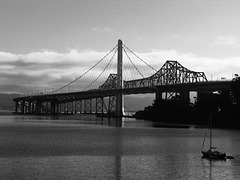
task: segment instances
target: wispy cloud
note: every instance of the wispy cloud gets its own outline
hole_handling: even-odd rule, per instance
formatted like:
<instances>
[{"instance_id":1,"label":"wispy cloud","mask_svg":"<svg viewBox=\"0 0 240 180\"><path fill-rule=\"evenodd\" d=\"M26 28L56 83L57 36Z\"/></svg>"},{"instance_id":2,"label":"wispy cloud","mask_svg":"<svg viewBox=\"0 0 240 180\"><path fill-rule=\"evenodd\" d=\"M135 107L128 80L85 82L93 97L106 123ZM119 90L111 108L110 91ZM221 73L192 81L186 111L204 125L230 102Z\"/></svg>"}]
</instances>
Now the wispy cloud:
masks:
<instances>
[{"instance_id":1,"label":"wispy cloud","mask_svg":"<svg viewBox=\"0 0 240 180\"><path fill-rule=\"evenodd\" d=\"M227 35L223 36L218 36L214 42L215 44L220 45L230 45L238 43L237 42L237 38L233 36Z\"/></svg>"}]
</instances>

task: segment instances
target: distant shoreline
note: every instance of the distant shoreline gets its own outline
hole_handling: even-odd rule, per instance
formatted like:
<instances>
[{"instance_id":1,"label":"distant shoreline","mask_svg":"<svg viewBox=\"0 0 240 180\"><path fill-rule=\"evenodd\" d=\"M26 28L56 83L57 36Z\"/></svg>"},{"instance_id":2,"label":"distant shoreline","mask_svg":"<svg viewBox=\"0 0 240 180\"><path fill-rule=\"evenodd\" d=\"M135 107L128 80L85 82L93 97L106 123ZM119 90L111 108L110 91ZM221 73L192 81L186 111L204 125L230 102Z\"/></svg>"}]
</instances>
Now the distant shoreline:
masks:
<instances>
[{"instance_id":1,"label":"distant shoreline","mask_svg":"<svg viewBox=\"0 0 240 180\"><path fill-rule=\"evenodd\" d=\"M141 121L141 120L148 121L153 123L153 127L158 128L181 128L185 129L192 128L208 128L205 125L201 124L202 125L191 123L169 123L158 121L151 120L147 119L136 119L135 117L136 120ZM33 114L17 114L13 111L9 110L0 110L0 116L9 116L13 115L28 116ZM240 130L240 128L238 127L226 127L216 126L213 128L228 129L236 129ZM49 114L48 114L44 114L44 116L54 116ZM33 115L35 116L42 116L40 115L35 114ZM61 115L64 116L64 114ZM82 115L80 114L79 114L77 115ZM55 116L60 116L58 115L57 115ZM69 115L71 116L70 113ZM73 114L72 116L74 116Z\"/></svg>"},{"instance_id":2,"label":"distant shoreline","mask_svg":"<svg viewBox=\"0 0 240 180\"><path fill-rule=\"evenodd\" d=\"M0 115L13 115L14 113L14 111L8 110L0 110Z\"/></svg>"}]
</instances>

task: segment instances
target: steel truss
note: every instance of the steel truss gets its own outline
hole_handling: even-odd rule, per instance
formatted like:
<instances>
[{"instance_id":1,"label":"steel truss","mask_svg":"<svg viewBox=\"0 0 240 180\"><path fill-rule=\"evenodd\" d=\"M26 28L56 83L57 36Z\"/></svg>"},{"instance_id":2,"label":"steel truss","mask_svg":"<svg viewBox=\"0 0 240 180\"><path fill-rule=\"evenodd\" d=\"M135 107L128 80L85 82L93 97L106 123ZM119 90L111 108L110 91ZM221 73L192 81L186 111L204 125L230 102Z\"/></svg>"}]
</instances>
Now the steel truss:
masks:
<instances>
[{"instance_id":1,"label":"steel truss","mask_svg":"<svg viewBox=\"0 0 240 180\"><path fill-rule=\"evenodd\" d=\"M98 98L96 98L96 114L103 114L104 112L104 98L102 97Z\"/></svg>"},{"instance_id":2,"label":"steel truss","mask_svg":"<svg viewBox=\"0 0 240 180\"><path fill-rule=\"evenodd\" d=\"M176 61L166 61L166 62L156 73L149 77L135 80L128 81L124 81L124 88L132 88L145 87L149 87L161 85L166 85L179 84L188 83L207 82L207 79L204 73L205 72L195 72L190 70L186 68Z\"/></svg>"},{"instance_id":3,"label":"steel truss","mask_svg":"<svg viewBox=\"0 0 240 180\"><path fill-rule=\"evenodd\" d=\"M76 101L75 104L75 114L77 114L79 112L80 115L82 112L82 101L80 100L78 101Z\"/></svg>"},{"instance_id":4,"label":"steel truss","mask_svg":"<svg viewBox=\"0 0 240 180\"><path fill-rule=\"evenodd\" d=\"M109 99L108 109L108 113L111 114L115 113L116 109L116 96L110 96Z\"/></svg>"},{"instance_id":5,"label":"steel truss","mask_svg":"<svg viewBox=\"0 0 240 180\"><path fill-rule=\"evenodd\" d=\"M110 74L106 81L98 88L102 90L107 90L116 89L117 85L117 74Z\"/></svg>"},{"instance_id":6,"label":"steel truss","mask_svg":"<svg viewBox=\"0 0 240 180\"><path fill-rule=\"evenodd\" d=\"M92 99L85 99L84 104L84 113L90 113L91 115L92 111Z\"/></svg>"}]
</instances>

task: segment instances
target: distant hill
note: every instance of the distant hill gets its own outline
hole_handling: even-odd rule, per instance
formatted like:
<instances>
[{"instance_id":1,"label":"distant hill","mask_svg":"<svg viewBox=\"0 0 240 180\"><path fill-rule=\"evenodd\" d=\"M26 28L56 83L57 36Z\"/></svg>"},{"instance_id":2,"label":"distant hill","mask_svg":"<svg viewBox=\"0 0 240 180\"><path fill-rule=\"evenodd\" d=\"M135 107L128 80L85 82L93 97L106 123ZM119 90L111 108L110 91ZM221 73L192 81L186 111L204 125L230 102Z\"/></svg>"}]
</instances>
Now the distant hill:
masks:
<instances>
[{"instance_id":1,"label":"distant hill","mask_svg":"<svg viewBox=\"0 0 240 180\"><path fill-rule=\"evenodd\" d=\"M0 109L7 110L14 110L15 104L13 100L15 98L20 96L20 94L8 94L0 93Z\"/></svg>"},{"instance_id":2,"label":"distant hill","mask_svg":"<svg viewBox=\"0 0 240 180\"><path fill-rule=\"evenodd\" d=\"M124 100L125 104L124 105L127 109L132 111L133 110L142 110L147 106L152 105L154 97L145 97L137 96L139 97L133 96L125 96ZM8 94L0 93L0 109L5 110L14 110L15 106L13 99L22 95L18 94Z\"/></svg>"},{"instance_id":3,"label":"distant hill","mask_svg":"<svg viewBox=\"0 0 240 180\"><path fill-rule=\"evenodd\" d=\"M140 97L130 96L125 96L124 99L124 105L127 109L132 110L142 110L147 106L152 105L154 98L155 97L142 97L138 96Z\"/></svg>"}]
</instances>

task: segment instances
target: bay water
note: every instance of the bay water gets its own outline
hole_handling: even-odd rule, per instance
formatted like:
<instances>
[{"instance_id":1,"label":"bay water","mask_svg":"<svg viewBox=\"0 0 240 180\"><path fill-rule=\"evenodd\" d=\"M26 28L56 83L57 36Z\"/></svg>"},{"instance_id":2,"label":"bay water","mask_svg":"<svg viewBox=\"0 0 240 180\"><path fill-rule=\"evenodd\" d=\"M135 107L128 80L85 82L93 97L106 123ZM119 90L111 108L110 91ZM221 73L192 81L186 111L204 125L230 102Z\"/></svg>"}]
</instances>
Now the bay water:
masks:
<instances>
[{"instance_id":1,"label":"bay water","mask_svg":"<svg viewBox=\"0 0 240 180\"><path fill-rule=\"evenodd\" d=\"M214 138L213 143L218 146L221 150L235 158L224 161L203 159L201 153L201 148L205 132L205 128L201 128L193 126L179 126L172 128L156 123L143 120L137 120L130 118L125 118L121 119L96 117L92 115L41 116L25 115L0 115L0 179L53 179L111 179L115 180L126 179L215 179L240 179L240 130L214 129L213 134Z\"/></svg>"}]
</instances>

